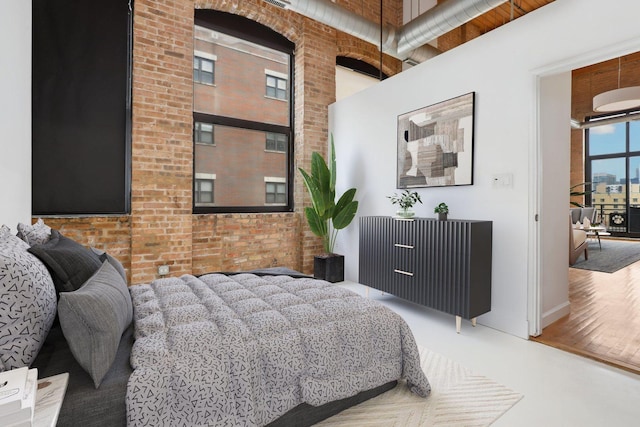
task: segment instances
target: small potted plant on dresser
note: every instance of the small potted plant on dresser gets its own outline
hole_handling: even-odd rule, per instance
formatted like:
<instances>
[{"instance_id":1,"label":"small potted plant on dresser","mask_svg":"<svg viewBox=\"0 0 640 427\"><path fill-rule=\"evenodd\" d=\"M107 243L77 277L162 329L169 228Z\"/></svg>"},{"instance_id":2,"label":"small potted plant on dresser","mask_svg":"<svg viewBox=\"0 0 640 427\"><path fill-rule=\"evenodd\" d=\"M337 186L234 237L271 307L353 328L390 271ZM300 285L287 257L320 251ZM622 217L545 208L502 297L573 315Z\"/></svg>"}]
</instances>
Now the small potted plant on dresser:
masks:
<instances>
[{"instance_id":1,"label":"small potted plant on dresser","mask_svg":"<svg viewBox=\"0 0 640 427\"><path fill-rule=\"evenodd\" d=\"M344 281L344 255L334 254L337 232L350 224L355 216L358 206L358 201L353 200L356 192L355 188L348 189L335 203L336 165L334 143L332 134L331 141L330 163L328 165L320 154L316 152L312 153L311 168L311 175L301 168L299 170L311 198L312 206L305 208L305 216L312 232L322 238L325 253L314 257L314 277L334 283Z\"/></svg>"},{"instance_id":2,"label":"small potted plant on dresser","mask_svg":"<svg viewBox=\"0 0 640 427\"><path fill-rule=\"evenodd\" d=\"M404 218L411 218L416 215L412 208L417 202L422 203L422 201L419 194L415 191L411 192L406 189L399 195L395 194L391 196L387 196L390 200L392 204L397 204L401 207L396 213L397 216Z\"/></svg>"},{"instance_id":3,"label":"small potted plant on dresser","mask_svg":"<svg viewBox=\"0 0 640 427\"><path fill-rule=\"evenodd\" d=\"M438 214L438 219L441 220L446 221L449 210L449 209L446 203L442 202L437 205L436 205L433 212Z\"/></svg>"}]
</instances>

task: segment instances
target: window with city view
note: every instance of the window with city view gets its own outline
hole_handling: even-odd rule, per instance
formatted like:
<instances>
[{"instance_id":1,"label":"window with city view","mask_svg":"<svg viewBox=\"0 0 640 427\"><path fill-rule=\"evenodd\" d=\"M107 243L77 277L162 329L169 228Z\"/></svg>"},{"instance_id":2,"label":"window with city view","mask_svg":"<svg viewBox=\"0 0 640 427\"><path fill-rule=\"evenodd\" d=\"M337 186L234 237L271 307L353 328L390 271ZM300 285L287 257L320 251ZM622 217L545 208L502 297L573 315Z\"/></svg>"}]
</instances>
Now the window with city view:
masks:
<instances>
[{"instance_id":1,"label":"window with city view","mask_svg":"<svg viewBox=\"0 0 640 427\"><path fill-rule=\"evenodd\" d=\"M293 44L271 30L245 18L209 10L196 10L194 50L194 212L267 212L288 211L292 209L292 191L290 187L292 166L292 64Z\"/></svg>"},{"instance_id":2,"label":"window with city view","mask_svg":"<svg viewBox=\"0 0 640 427\"><path fill-rule=\"evenodd\" d=\"M640 234L640 122L630 120L634 111L619 116L623 120L628 117L629 121L612 122L610 117L599 117L590 121L608 120L606 124L592 126L586 130L585 159L585 181L592 183L586 202L596 207L598 212L598 218L611 232L623 234Z\"/></svg>"}]
</instances>

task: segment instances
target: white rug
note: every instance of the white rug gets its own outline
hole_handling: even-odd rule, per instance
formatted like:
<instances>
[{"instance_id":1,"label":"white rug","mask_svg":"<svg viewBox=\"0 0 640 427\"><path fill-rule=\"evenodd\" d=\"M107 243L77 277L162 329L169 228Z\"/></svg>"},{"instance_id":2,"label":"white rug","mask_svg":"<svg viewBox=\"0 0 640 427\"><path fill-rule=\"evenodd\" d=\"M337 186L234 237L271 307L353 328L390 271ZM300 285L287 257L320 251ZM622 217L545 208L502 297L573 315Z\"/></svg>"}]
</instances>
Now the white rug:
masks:
<instances>
[{"instance_id":1,"label":"white rug","mask_svg":"<svg viewBox=\"0 0 640 427\"><path fill-rule=\"evenodd\" d=\"M429 380L432 388L430 396L424 400L411 393L403 382L392 390L344 411L316 425L318 426L394 426L398 427L415 426L487 426L491 424L520 400L522 395L488 378L474 374L460 365L441 355L420 347L421 365Z\"/></svg>"}]
</instances>

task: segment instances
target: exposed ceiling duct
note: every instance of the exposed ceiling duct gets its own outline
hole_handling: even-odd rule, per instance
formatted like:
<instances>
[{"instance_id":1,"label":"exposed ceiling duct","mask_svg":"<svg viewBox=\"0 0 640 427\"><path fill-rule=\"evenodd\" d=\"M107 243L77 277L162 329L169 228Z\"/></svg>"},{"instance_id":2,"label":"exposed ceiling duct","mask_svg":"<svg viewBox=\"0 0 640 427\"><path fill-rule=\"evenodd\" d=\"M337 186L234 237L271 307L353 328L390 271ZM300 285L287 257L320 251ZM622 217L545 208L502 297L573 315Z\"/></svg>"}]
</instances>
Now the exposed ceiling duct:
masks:
<instances>
[{"instance_id":1,"label":"exposed ceiling duct","mask_svg":"<svg viewBox=\"0 0 640 427\"><path fill-rule=\"evenodd\" d=\"M436 38L507 1L508 0L448 0L434 7L397 30L389 27L382 28L382 38L380 32L380 23L373 22L328 0L263 0L282 9L288 9L370 43L381 48L383 52L409 63L416 64L431 58L440 53L437 49L427 44Z\"/></svg>"},{"instance_id":2,"label":"exposed ceiling duct","mask_svg":"<svg viewBox=\"0 0 640 427\"><path fill-rule=\"evenodd\" d=\"M328 0L263 0L269 3L287 9L289 9L312 19L378 46L380 45L380 24L372 22L361 16L355 13L343 8ZM388 28L383 28L382 36L383 44L383 51L390 49L388 44L393 42L393 36Z\"/></svg>"},{"instance_id":3,"label":"exposed ceiling duct","mask_svg":"<svg viewBox=\"0 0 640 427\"><path fill-rule=\"evenodd\" d=\"M406 24L398 31L398 46L397 51L400 56L439 37L506 2L508 0L449 0L440 3Z\"/></svg>"}]
</instances>

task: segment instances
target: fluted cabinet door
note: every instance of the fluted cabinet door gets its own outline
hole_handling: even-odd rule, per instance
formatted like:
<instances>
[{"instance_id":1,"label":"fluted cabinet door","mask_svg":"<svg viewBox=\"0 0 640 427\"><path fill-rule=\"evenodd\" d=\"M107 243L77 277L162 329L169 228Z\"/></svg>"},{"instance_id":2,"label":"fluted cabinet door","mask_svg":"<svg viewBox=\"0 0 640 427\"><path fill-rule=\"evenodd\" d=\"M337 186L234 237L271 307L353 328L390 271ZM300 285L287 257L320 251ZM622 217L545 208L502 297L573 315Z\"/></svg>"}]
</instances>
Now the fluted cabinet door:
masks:
<instances>
[{"instance_id":1,"label":"fluted cabinet door","mask_svg":"<svg viewBox=\"0 0 640 427\"><path fill-rule=\"evenodd\" d=\"M388 217L361 217L360 222L360 251L359 279L361 283L438 310L466 318L473 318L491 310L492 222L455 220L443 221L421 218L407 220Z\"/></svg>"},{"instance_id":2,"label":"fluted cabinet door","mask_svg":"<svg viewBox=\"0 0 640 427\"><path fill-rule=\"evenodd\" d=\"M392 285L393 272L392 261L392 230L388 225L385 217L366 217L360 219L359 226L359 282L368 286L391 293L390 289Z\"/></svg>"}]
</instances>

